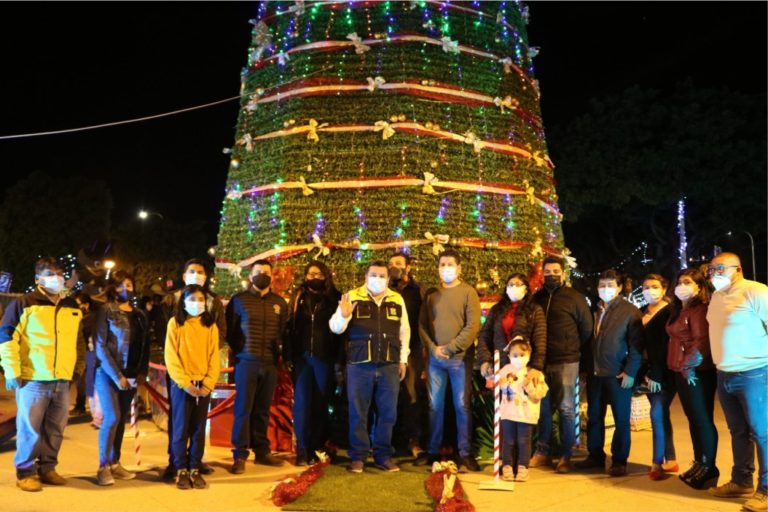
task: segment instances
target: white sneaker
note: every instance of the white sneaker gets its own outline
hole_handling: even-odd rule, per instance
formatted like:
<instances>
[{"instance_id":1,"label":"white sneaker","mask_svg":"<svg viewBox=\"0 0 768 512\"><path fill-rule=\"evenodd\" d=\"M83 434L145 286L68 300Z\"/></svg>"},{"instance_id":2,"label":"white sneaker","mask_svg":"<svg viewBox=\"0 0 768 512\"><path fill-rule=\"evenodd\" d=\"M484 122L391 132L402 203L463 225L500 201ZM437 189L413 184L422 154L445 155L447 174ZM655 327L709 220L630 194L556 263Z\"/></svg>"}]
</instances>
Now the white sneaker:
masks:
<instances>
[{"instance_id":1,"label":"white sneaker","mask_svg":"<svg viewBox=\"0 0 768 512\"><path fill-rule=\"evenodd\" d=\"M126 480L134 479L136 476L136 474L127 470L118 462L118 463L111 465L110 469L113 477L117 479Z\"/></svg>"},{"instance_id":2,"label":"white sneaker","mask_svg":"<svg viewBox=\"0 0 768 512\"><path fill-rule=\"evenodd\" d=\"M514 481L514 474L513 469L511 465L504 465L502 469L502 479L505 481Z\"/></svg>"},{"instance_id":3,"label":"white sneaker","mask_svg":"<svg viewBox=\"0 0 768 512\"><path fill-rule=\"evenodd\" d=\"M527 467L522 465L518 465L517 472L517 474L515 478L515 481L520 482L524 482L528 481L529 475L529 471Z\"/></svg>"},{"instance_id":4,"label":"white sneaker","mask_svg":"<svg viewBox=\"0 0 768 512\"><path fill-rule=\"evenodd\" d=\"M111 471L110 466L106 465L99 468L97 474L97 479L98 485L103 486L107 486L115 484L114 478Z\"/></svg>"}]
</instances>

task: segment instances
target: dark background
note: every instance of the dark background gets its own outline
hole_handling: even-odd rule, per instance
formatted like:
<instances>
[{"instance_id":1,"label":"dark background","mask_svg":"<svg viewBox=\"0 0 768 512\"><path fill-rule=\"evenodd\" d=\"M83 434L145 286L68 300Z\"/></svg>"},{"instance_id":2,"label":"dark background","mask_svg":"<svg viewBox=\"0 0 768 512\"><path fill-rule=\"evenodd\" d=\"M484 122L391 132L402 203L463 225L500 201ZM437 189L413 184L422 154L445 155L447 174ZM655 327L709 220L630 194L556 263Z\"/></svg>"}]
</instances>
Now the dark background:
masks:
<instances>
[{"instance_id":1,"label":"dark background","mask_svg":"<svg viewBox=\"0 0 768 512\"><path fill-rule=\"evenodd\" d=\"M0 6L0 49L3 67L0 80L0 135L63 129L145 116L201 104L239 94L240 69L245 66L251 26L246 22L256 14L256 3L13 3ZM588 110L588 99L617 94L634 85L668 91L685 79L695 87L724 87L747 94L766 94L766 2L688 2L618 3L534 2L530 4L529 42L542 49L534 64L541 85L543 118L549 132L566 129L574 118ZM203 225L206 246L214 245L229 159L221 149L233 145L239 102L233 101L213 108L135 124L79 133L0 141L3 191L38 170L54 176L80 175L105 181L113 196L112 227L131 224L142 207L180 223L198 221ZM569 225L566 211L566 243L578 247L579 225ZM758 268L765 259L765 232L758 235ZM765 191L765 168L754 183Z\"/></svg>"}]
</instances>

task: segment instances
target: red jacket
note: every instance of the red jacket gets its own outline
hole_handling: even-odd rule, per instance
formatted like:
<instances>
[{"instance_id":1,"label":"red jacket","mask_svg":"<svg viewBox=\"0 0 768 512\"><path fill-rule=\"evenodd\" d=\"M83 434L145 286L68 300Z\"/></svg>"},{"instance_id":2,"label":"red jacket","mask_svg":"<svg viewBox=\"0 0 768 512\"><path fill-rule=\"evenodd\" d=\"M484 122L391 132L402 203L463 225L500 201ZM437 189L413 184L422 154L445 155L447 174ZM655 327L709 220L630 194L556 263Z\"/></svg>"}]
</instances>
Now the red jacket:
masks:
<instances>
[{"instance_id":1,"label":"red jacket","mask_svg":"<svg viewBox=\"0 0 768 512\"><path fill-rule=\"evenodd\" d=\"M708 304L699 303L682 310L678 316L667 324L666 329L669 336L667 359L667 365L670 370L681 373L687 379L689 371L695 368L706 370L714 368L710 352L709 329L706 317Z\"/></svg>"}]
</instances>

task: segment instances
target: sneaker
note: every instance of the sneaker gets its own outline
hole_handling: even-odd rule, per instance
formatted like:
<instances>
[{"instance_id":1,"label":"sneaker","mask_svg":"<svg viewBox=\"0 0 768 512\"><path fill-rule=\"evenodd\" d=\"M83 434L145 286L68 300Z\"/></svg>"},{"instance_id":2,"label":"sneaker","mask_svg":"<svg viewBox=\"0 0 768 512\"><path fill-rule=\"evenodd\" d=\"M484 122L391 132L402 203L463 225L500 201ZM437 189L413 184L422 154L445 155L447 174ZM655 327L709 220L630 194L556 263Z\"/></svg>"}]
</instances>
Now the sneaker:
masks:
<instances>
[{"instance_id":1,"label":"sneaker","mask_svg":"<svg viewBox=\"0 0 768 512\"><path fill-rule=\"evenodd\" d=\"M424 456L419 456L413 463L414 466L431 466L435 462L440 462L440 455L426 453L422 455Z\"/></svg>"},{"instance_id":2,"label":"sneaker","mask_svg":"<svg viewBox=\"0 0 768 512\"><path fill-rule=\"evenodd\" d=\"M43 490L40 480L40 478L36 475L26 477L17 479L16 485L22 490L28 492L39 492Z\"/></svg>"},{"instance_id":3,"label":"sneaker","mask_svg":"<svg viewBox=\"0 0 768 512\"><path fill-rule=\"evenodd\" d=\"M200 474L203 475L209 475L213 473L215 471L213 467L203 462L200 462L200 465L198 469Z\"/></svg>"},{"instance_id":4,"label":"sneaker","mask_svg":"<svg viewBox=\"0 0 768 512\"><path fill-rule=\"evenodd\" d=\"M679 470L679 466L676 460L669 460L661 464L662 469L666 472L669 473L677 473Z\"/></svg>"},{"instance_id":5,"label":"sneaker","mask_svg":"<svg viewBox=\"0 0 768 512\"><path fill-rule=\"evenodd\" d=\"M177 473L175 466L173 464L169 464L165 469L161 477L163 481L170 482L174 481Z\"/></svg>"},{"instance_id":6,"label":"sneaker","mask_svg":"<svg viewBox=\"0 0 768 512\"><path fill-rule=\"evenodd\" d=\"M574 467L581 470L588 469L601 468L601 469L605 467L605 459L599 459L595 456L589 455L586 459L574 463Z\"/></svg>"},{"instance_id":7,"label":"sneaker","mask_svg":"<svg viewBox=\"0 0 768 512\"><path fill-rule=\"evenodd\" d=\"M540 452L535 452L531 458L529 462L529 467L532 468L547 466L552 466L552 460L551 456L544 454Z\"/></svg>"},{"instance_id":8,"label":"sneaker","mask_svg":"<svg viewBox=\"0 0 768 512\"><path fill-rule=\"evenodd\" d=\"M467 470L474 472L480 472L481 469L476 459L471 455L461 456L460 461L459 467L466 467Z\"/></svg>"},{"instance_id":9,"label":"sneaker","mask_svg":"<svg viewBox=\"0 0 768 512\"><path fill-rule=\"evenodd\" d=\"M649 478L654 481L662 480L664 475L664 470L661 464L657 464L653 463L649 471Z\"/></svg>"},{"instance_id":10,"label":"sneaker","mask_svg":"<svg viewBox=\"0 0 768 512\"><path fill-rule=\"evenodd\" d=\"M752 512L765 512L768 508L768 496L765 491L759 491L759 490L754 493L754 495L743 504L743 509Z\"/></svg>"},{"instance_id":11,"label":"sneaker","mask_svg":"<svg viewBox=\"0 0 768 512\"><path fill-rule=\"evenodd\" d=\"M127 470L118 462L110 467L112 475L115 479L128 480L136 478L136 474L132 472Z\"/></svg>"},{"instance_id":12,"label":"sneaker","mask_svg":"<svg viewBox=\"0 0 768 512\"><path fill-rule=\"evenodd\" d=\"M200 473L199 469L192 469L189 474L189 478L191 485L194 489L205 489L209 487L206 481L205 481Z\"/></svg>"},{"instance_id":13,"label":"sneaker","mask_svg":"<svg viewBox=\"0 0 768 512\"><path fill-rule=\"evenodd\" d=\"M504 465L502 468L502 480L507 481L514 481L514 474L513 469L511 465Z\"/></svg>"},{"instance_id":14,"label":"sneaker","mask_svg":"<svg viewBox=\"0 0 768 512\"><path fill-rule=\"evenodd\" d=\"M725 484L717 487L712 487L708 489L709 494L714 495L712 496L723 498L738 498L751 496L755 491L753 485L744 485L738 484L732 481L730 481Z\"/></svg>"},{"instance_id":15,"label":"sneaker","mask_svg":"<svg viewBox=\"0 0 768 512\"><path fill-rule=\"evenodd\" d=\"M573 466L569 458L563 457L559 460L555 469L556 473L565 474L569 473L573 470Z\"/></svg>"},{"instance_id":16,"label":"sneaker","mask_svg":"<svg viewBox=\"0 0 768 512\"><path fill-rule=\"evenodd\" d=\"M529 475L529 471L527 467L522 465L518 465L517 469L517 473L515 477L515 481L520 482L524 482L528 481Z\"/></svg>"},{"instance_id":17,"label":"sneaker","mask_svg":"<svg viewBox=\"0 0 768 512\"><path fill-rule=\"evenodd\" d=\"M86 412L84 408L73 408L68 414L72 417L78 417L86 415Z\"/></svg>"},{"instance_id":18,"label":"sneaker","mask_svg":"<svg viewBox=\"0 0 768 512\"><path fill-rule=\"evenodd\" d=\"M245 459L235 459L231 469L232 474L243 474L245 471L246 462Z\"/></svg>"},{"instance_id":19,"label":"sneaker","mask_svg":"<svg viewBox=\"0 0 768 512\"><path fill-rule=\"evenodd\" d=\"M281 458L276 457L269 453L261 456L257 456L255 459L255 462L262 465L266 465L275 467L284 466L284 462Z\"/></svg>"},{"instance_id":20,"label":"sneaker","mask_svg":"<svg viewBox=\"0 0 768 512\"><path fill-rule=\"evenodd\" d=\"M40 481L45 484L59 486L65 485L68 482L56 472L55 469L51 469L51 470L39 473Z\"/></svg>"},{"instance_id":21,"label":"sneaker","mask_svg":"<svg viewBox=\"0 0 768 512\"><path fill-rule=\"evenodd\" d=\"M179 489L186 490L191 488L192 484L190 480L190 474L186 469L182 469L177 472L176 483L176 487Z\"/></svg>"},{"instance_id":22,"label":"sneaker","mask_svg":"<svg viewBox=\"0 0 768 512\"><path fill-rule=\"evenodd\" d=\"M383 471L392 473L393 472L397 472L401 470L398 465L394 463L390 458L380 463L374 463L375 466Z\"/></svg>"},{"instance_id":23,"label":"sneaker","mask_svg":"<svg viewBox=\"0 0 768 512\"><path fill-rule=\"evenodd\" d=\"M612 464L607 472L611 477L619 477L627 475L627 469L625 464Z\"/></svg>"},{"instance_id":24,"label":"sneaker","mask_svg":"<svg viewBox=\"0 0 768 512\"><path fill-rule=\"evenodd\" d=\"M364 464L363 461L359 460L354 460L349 463L347 470L349 472L358 474L363 473L364 468Z\"/></svg>"},{"instance_id":25,"label":"sneaker","mask_svg":"<svg viewBox=\"0 0 768 512\"><path fill-rule=\"evenodd\" d=\"M98 485L102 486L106 486L113 485L115 481L113 476L109 465L106 465L99 468L97 474L97 481Z\"/></svg>"}]
</instances>

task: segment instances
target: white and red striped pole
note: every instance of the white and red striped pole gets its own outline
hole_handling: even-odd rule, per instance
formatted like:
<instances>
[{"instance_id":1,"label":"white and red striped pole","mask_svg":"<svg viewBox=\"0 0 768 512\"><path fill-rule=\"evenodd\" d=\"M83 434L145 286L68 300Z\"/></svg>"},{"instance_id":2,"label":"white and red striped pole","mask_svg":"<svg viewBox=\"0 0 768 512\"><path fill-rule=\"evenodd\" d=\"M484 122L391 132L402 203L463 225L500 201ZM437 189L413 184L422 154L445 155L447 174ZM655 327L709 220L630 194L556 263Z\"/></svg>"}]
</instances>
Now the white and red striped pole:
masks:
<instances>
[{"instance_id":1,"label":"white and red striped pole","mask_svg":"<svg viewBox=\"0 0 768 512\"><path fill-rule=\"evenodd\" d=\"M134 439L134 447L136 466L141 466L141 449L139 437L138 416L138 393L135 393L131 403L131 428L133 433Z\"/></svg>"},{"instance_id":2,"label":"white and red striped pole","mask_svg":"<svg viewBox=\"0 0 768 512\"><path fill-rule=\"evenodd\" d=\"M494 354L494 479L498 481L500 477L500 429L501 387L499 382L500 362L500 351L495 349Z\"/></svg>"}]
</instances>

